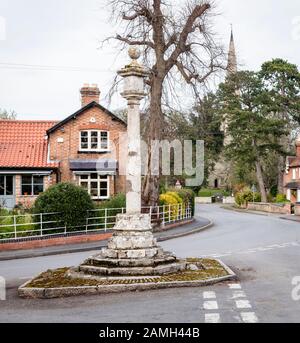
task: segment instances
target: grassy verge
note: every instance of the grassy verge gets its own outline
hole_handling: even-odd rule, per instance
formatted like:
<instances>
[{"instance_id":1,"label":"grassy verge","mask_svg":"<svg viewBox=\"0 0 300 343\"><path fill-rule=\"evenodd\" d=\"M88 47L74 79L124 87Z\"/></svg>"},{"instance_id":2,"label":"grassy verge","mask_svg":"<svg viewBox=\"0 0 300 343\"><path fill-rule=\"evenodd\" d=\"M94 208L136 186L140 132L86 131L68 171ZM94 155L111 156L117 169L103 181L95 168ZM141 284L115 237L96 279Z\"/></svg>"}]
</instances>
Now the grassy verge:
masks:
<instances>
[{"instance_id":1,"label":"grassy verge","mask_svg":"<svg viewBox=\"0 0 300 343\"><path fill-rule=\"evenodd\" d=\"M14 220L14 216L10 214L2 213L0 217L0 238L9 238L14 237L14 226L16 223L16 228L17 232L36 230L36 224L33 223L34 220L31 214L19 215L15 215L15 219ZM19 232L18 237L20 237L23 235Z\"/></svg>"}]
</instances>

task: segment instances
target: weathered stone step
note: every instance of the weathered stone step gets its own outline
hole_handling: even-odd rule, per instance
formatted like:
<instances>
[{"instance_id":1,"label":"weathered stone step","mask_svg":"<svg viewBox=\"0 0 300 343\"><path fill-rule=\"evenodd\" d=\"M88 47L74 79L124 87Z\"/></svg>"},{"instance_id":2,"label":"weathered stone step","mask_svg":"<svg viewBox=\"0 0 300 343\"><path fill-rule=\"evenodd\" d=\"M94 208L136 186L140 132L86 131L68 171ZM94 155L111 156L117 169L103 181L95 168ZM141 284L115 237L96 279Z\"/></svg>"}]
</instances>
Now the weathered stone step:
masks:
<instances>
[{"instance_id":1,"label":"weathered stone step","mask_svg":"<svg viewBox=\"0 0 300 343\"><path fill-rule=\"evenodd\" d=\"M172 263L158 266L154 267L121 267L115 268L84 265L79 266L79 271L92 275L108 275L106 276L129 275L135 276L144 275L163 275L175 273L186 269L186 262L178 262L176 263Z\"/></svg>"},{"instance_id":2,"label":"weathered stone step","mask_svg":"<svg viewBox=\"0 0 300 343\"><path fill-rule=\"evenodd\" d=\"M160 258L156 258L148 259L150 258L138 259L113 259L98 257L94 257L87 259L83 264L88 265L100 267L148 267L146 266L154 267L160 265L168 264L176 262L176 257L172 256L165 256L167 257Z\"/></svg>"}]
</instances>

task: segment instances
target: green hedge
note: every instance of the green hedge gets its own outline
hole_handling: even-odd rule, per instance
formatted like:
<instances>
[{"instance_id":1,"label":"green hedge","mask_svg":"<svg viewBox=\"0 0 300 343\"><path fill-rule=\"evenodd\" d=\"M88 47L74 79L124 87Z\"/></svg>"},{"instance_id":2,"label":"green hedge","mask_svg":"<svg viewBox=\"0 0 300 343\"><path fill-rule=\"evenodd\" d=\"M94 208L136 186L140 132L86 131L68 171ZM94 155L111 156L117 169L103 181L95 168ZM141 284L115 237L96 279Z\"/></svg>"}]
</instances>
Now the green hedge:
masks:
<instances>
[{"instance_id":1,"label":"green hedge","mask_svg":"<svg viewBox=\"0 0 300 343\"><path fill-rule=\"evenodd\" d=\"M100 202L96 206L96 211L93 211L95 219L89 219L90 229L95 228L100 229L105 227L105 223L107 228L113 228L115 223L117 214L122 213L122 209L126 207L126 195L122 193L119 193L109 199L110 200ZM105 222L105 214L108 217ZM90 224L96 224L93 226Z\"/></svg>"},{"instance_id":2,"label":"green hedge","mask_svg":"<svg viewBox=\"0 0 300 343\"><path fill-rule=\"evenodd\" d=\"M192 212L192 216L194 213L195 193L190 189L186 188L179 189L173 188L169 188L166 193L160 195L160 205L165 205L183 203L184 205L188 203L190 204ZM176 202L173 201L175 200Z\"/></svg>"},{"instance_id":3,"label":"green hedge","mask_svg":"<svg viewBox=\"0 0 300 343\"><path fill-rule=\"evenodd\" d=\"M189 203L191 207L192 212L192 216L194 216L195 208L195 199L196 195L194 191L192 189L186 188L182 188L184 189L178 189L177 192L181 198L182 198L184 203Z\"/></svg>"},{"instance_id":4,"label":"green hedge","mask_svg":"<svg viewBox=\"0 0 300 343\"><path fill-rule=\"evenodd\" d=\"M112 197L108 200L97 204L96 207L97 209L114 208L125 208L126 206L126 197L124 193L119 193Z\"/></svg>"},{"instance_id":5,"label":"green hedge","mask_svg":"<svg viewBox=\"0 0 300 343\"><path fill-rule=\"evenodd\" d=\"M29 213L20 215L16 211L0 210L0 238L7 239L15 237L14 234L14 215L16 219L16 225L17 237L32 235L31 236L39 234L35 232L27 233L19 233L22 231L32 231L38 228L36 226L34 223L35 221L33 216Z\"/></svg>"},{"instance_id":6,"label":"green hedge","mask_svg":"<svg viewBox=\"0 0 300 343\"><path fill-rule=\"evenodd\" d=\"M246 205L249 202L261 202L261 194L256 192L254 193L248 188L246 188L236 193L235 196L235 200L238 206Z\"/></svg>"},{"instance_id":7,"label":"green hedge","mask_svg":"<svg viewBox=\"0 0 300 343\"><path fill-rule=\"evenodd\" d=\"M232 194L228 191L217 189L202 189L198 192L198 196L201 197L212 197L221 194L223 196L229 196Z\"/></svg>"},{"instance_id":8,"label":"green hedge","mask_svg":"<svg viewBox=\"0 0 300 343\"><path fill-rule=\"evenodd\" d=\"M287 199L285 194L278 194L277 193L275 202L278 203L288 203L291 201L287 200Z\"/></svg>"}]
</instances>

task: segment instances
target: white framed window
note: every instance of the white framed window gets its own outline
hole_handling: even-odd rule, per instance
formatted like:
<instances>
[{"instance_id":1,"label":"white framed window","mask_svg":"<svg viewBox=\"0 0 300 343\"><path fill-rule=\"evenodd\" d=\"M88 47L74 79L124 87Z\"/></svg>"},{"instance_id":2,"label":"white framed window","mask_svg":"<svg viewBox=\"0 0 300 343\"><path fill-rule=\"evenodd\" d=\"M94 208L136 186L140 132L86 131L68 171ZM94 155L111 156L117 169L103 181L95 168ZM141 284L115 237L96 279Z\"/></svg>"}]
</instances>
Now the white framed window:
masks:
<instances>
[{"instance_id":1,"label":"white framed window","mask_svg":"<svg viewBox=\"0 0 300 343\"><path fill-rule=\"evenodd\" d=\"M79 178L79 185L87 190L90 195L92 199L109 199L110 189L109 178L110 177L106 175L102 175L95 173L89 173L91 174L80 175Z\"/></svg>"},{"instance_id":2,"label":"white framed window","mask_svg":"<svg viewBox=\"0 0 300 343\"><path fill-rule=\"evenodd\" d=\"M109 133L108 131L96 130L84 130L79 133L80 137L79 138L80 142L79 149L81 151L96 151L94 152L108 151L109 149Z\"/></svg>"},{"instance_id":3,"label":"white framed window","mask_svg":"<svg viewBox=\"0 0 300 343\"><path fill-rule=\"evenodd\" d=\"M292 178L293 180L297 179L297 170L298 169L294 168L292 170Z\"/></svg>"},{"instance_id":4,"label":"white framed window","mask_svg":"<svg viewBox=\"0 0 300 343\"><path fill-rule=\"evenodd\" d=\"M44 190L44 176L34 175L22 175L21 182L21 194L27 196L32 196L41 194Z\"/></svg>"}]
</instances>

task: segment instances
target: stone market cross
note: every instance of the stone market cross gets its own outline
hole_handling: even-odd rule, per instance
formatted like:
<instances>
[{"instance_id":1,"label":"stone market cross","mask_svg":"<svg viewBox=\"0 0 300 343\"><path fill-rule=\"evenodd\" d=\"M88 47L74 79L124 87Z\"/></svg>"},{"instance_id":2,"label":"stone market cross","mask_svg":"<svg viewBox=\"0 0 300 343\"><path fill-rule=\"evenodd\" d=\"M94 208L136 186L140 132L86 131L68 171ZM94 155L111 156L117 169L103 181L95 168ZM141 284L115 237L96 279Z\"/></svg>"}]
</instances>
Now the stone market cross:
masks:
<instances>
[{"instance_id":1,"label":"stone market cross","mask_svg":"<svg viewBox=\"0 0 300 343\"><path fill-rule=\"evenodd\" d=\"M144 86L144 79L148 74L147 70L136 61L140 56L140 52L135 48L129 48L129 55L131 58L131 63L127 65L117 73L124 78L124 88L121 94L128 102L128 147L127 151L126 188L126 214L121 214L117 215L116 225L113 229L114 233L108 244L107 248L102 249L101 253L88 259L80 266L78 271L88 274L119 276L124 275L161 275L166 273L177 272L186 269L186 262L179 260L172 254L164 251L157 244L157 242L153 235L150 214L141 214L141 167L140 102L145 95Z\"/></svg>"},{"instance_id":2,"label":"stone market cross","mask_svg":"<svg viewBox=\"0 0 300 343\"><path fill-rule=\"evenodd\" d=\"M235 274L219 261L210 261L197 258L179 259L173 254L165 251L158 246L153 234L150 214L141 214L141 155L140 132L140 114L139 107L141 99L145 96L144 89L144 79L147 75L147 71L137 63L140 53L132 47L128 52L132 60L130 64L121 69L119 73L124 79L124 90L121 95L128 101L128 133L126 213L117 215L112 237L109 239L107 247L102 249L98 254L90 257L78 266L69 268L65 271L59 270L53 272L55 280L51 280L52 271L44 273L49 286L49 277L53 284L50 289L41 287L41 275L18 288L18 292L20 297L35 297L39 298L58 297L83 294L103 294L107 293L177 287L197 287L205 284L228 280L235 278ZM60 286L59 282L70 285L68 287ZM57 280L57 274L62 273L60 281ZM34 286L37 279L38 287Z\"/></svg>"}]
</instances>

